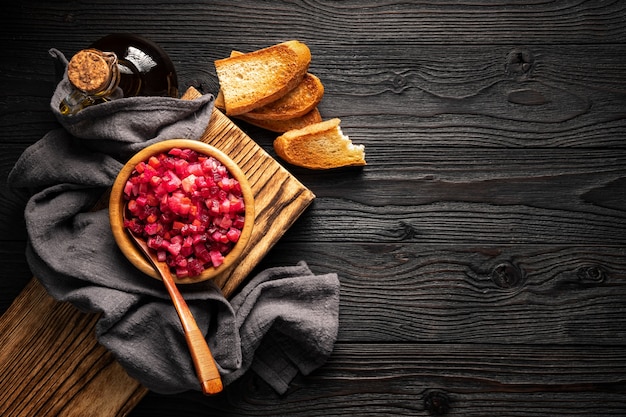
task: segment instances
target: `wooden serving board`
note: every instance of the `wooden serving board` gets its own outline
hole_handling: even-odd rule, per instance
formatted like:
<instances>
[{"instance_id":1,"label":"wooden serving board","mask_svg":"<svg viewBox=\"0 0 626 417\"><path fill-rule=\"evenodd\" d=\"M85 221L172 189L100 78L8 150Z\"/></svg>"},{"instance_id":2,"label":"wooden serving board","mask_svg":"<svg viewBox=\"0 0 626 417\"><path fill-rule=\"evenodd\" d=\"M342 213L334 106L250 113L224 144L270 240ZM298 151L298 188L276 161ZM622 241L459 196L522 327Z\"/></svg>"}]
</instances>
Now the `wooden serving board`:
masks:
<instances>
[{"instance_id":1,"label":"wooden serving board","mask_svg":"<svg viewBox=\"0 0 626 417\"><path fill-rule=\"evenodd\" d=\"M147 392L146 388L130 377L109 352L97 342L94 331L99 315L80 312L70 304L57 302L48 295L37 279L33 278L0 320L0 416L62 415L67 417L97 415L102 417L126 415ZM230 297L258 263L316 197L227 117L216 109L201 140L214 146L228 154L247 174L255 199L255 226L241 262L234 268L214 279L226 297ZM201 94L191 87L182 98L195 99Z\"/></svg>"},{"instance_id":2,"label":"wooden serving board","mask_svg":"<svg viewBox=\"0 0 626 417\"><path fill-rule=\"evenodd\" d=\"M227 297L230 297L245 278L309 205L315 197L313 193L303 185L220 111L216 109L213 114L208 127L201 140L223 151L233 159L248 177L255 198L255 223L250 239L243 253L241 262L233 269L213 279ZM182 98L190 99L197 98L201 94L191 87Z\"/></svg>"}]
</instances>

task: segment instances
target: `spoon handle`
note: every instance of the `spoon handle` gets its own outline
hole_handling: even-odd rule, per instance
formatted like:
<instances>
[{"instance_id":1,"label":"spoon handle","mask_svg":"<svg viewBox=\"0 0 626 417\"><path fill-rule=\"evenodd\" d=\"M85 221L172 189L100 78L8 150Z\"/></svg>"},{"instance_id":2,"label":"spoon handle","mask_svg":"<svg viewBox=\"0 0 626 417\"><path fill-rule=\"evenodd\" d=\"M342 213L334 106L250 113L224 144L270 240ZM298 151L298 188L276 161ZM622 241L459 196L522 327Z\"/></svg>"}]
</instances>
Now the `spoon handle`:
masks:
<instances>
[{"instance_id":1,"label":"spoon handle","mask_svg":"<svg viewBox=\"0 0 626 417\"><path fill-rule=\"evenodd\" d=\"M216 394L222 391L223 387L219 371L209 347L204 336L200 330L184 299L178 289L167 266L163 267L159 266L164 284L169 293L180 319L191 356L204 394L209 395Z\"/></svg>"},{"instance_id":2,"label":"spoon handle","mask_svg":"<svg viewBox=\"0 0 626 417\"><path fill-rule=\"evenodd\" d=\"M158 260L155 255L151 253L145 240L137 236L129 230L129 235L150 262L159 273L180 319L184 332L186 340L203 393L207 395L217 394L222 391L223 387L220 374L215 361L209 347L192 314L177 287L169 267L166 263ZM126 214L126 208L122 213Z\"/></svg>"}]
</instances>

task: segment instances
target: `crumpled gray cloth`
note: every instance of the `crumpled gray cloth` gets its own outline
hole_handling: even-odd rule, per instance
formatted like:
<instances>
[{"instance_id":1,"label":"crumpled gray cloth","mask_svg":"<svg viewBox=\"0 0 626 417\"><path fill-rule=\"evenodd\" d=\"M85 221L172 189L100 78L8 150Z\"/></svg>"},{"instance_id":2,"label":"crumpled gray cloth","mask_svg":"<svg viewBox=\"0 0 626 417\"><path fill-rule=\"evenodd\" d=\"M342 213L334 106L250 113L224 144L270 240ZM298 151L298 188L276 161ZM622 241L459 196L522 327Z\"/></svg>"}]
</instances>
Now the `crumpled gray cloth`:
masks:
<instances>
[{"instance_id":1,"label":"crumpled gray cloth","mask_svg":"<svg viewBox=\"0 0 626 417\"><path fill-rule=\"evenodd\" d=\"M93 206L112 184L123 163L135 152L153 142L173 138L199 139L207 124L213 109L213 96L209 94L190 101L164 97L144 97L124 98L86 108L74 116L62 116L58 110L59 103L69 90L69 84L65 76L52 97L51 108L63 127L52 131L24 151L9 175L9 186L28 188L33 194L24 210L28 237L27 259L33 273L56 300L70 302L84 311L102 313L96 327L96 335L100 343L111 351L130 375L157 393L173 393L200 389L177 314L161 282L143 274L130 264L117 247L110 229L107 209L92 211ZM284 393L293 377L299 372L305 375L324 364L333 349L338 329L339 281L335 273L315 275L302 260L296 265L268 269L251 278L234 298L228 301L211 281L179 286L210 346L225 384L229 384L249 369L253 370L279 393ZM59 51L52 49L50 53L64 64L68 61Z\"/></svg>"}]
</instances>

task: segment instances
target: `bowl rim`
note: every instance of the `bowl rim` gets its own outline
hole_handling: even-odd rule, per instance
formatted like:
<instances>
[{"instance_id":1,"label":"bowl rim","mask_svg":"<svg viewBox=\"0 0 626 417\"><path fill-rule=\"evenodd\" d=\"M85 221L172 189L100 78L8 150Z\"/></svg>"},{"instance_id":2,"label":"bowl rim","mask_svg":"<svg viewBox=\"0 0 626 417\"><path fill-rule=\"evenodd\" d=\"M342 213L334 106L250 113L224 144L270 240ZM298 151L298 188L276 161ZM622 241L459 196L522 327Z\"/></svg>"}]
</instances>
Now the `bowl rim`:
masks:
<instances>
[{"instance_id":1,"label":"bowl rim","mask_svg":"<svg viewBox=\"0 0 626 417\"><path fill-rule=\"evenodd\" d=\"M238 260L248 243L255 221L254 197L247 176L241 169L227 154L213 146L199 140L187 139L167 139L147 146L133 155L124 165L117 175L110 192L109 203L109 221L116 244L127 259L138 269L150 277L161 280L160 276L144 255L136 246L128 234L129 233L123 225L122 217L125 204L123 197L123 190L127 180L138 163L148 160L150 156L175 148L187 148L206 155L212 156L219 160L240 183L245 206L245 223L239 239L229 253L225 255L223 264L218 267L207 268L199 276L180 278L173 274L174 281L179 284L188 284L202 282L216 277L236 265Z\"/></svg>"}]
</instances>

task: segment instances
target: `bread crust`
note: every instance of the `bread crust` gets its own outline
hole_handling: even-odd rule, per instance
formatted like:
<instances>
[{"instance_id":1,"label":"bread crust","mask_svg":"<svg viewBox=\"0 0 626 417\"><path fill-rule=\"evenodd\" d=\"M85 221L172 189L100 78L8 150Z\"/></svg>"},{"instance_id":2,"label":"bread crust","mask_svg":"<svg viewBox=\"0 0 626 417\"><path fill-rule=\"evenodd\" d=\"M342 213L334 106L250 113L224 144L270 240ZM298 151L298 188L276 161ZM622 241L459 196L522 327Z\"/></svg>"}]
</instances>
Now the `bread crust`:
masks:
<instances>
[{"instance_id":1,"label":"bread crust","mask_svg":"<svg viewBox=\"0 0 626 417\"><path fill-rule=\"evenodd\" d=\"M308 113L312 110L321 102L324 92L324 88L322 83L318 77L308 72L298 85L284 96L275 101L246 113L247 118L262 120L271 120L275 121L284 120L300 117Z\"/></svg>"},{"instance_id":2,"label":"bread crust","mask_svg":"<svg viewBox=\"0 0 626 417\"><path fill-rule=\"evenodd\" d=\"M285 120L267 120L255 119L247 117L248 113L240 115L235 117L248 123L276 133L284 133L291 130L300 129L311 124L318 123L322 121L321 115L317 107L302 116L292 118Z\"/></svg>"}]
</instances>

